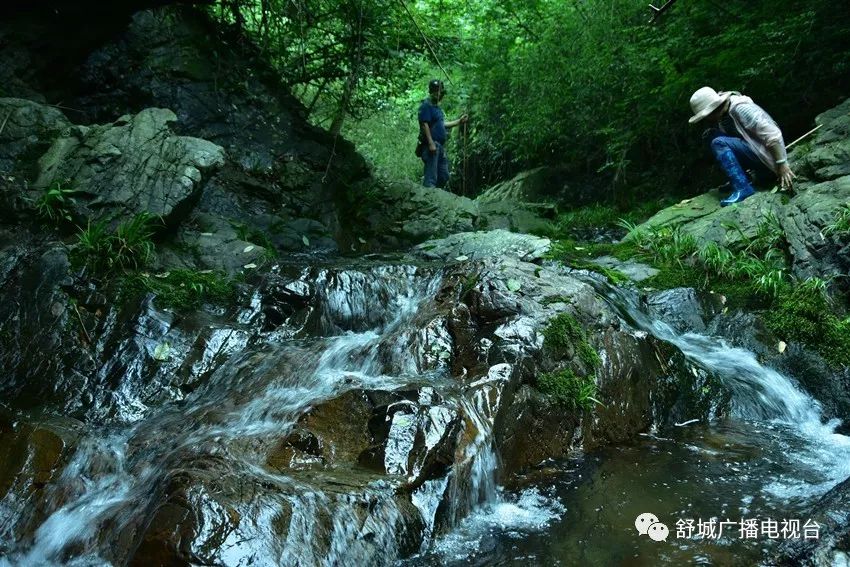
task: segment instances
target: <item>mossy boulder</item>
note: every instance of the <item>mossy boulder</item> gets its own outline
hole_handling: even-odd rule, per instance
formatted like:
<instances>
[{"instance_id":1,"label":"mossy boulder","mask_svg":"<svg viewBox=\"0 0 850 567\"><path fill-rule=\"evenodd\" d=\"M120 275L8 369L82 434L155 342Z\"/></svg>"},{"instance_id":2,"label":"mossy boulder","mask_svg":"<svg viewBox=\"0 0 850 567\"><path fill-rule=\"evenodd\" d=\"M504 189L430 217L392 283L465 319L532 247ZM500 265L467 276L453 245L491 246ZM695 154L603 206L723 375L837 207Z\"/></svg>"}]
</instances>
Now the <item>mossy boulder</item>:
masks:
<instances>
[{"instance_id":1,"label":"mossy boulder","mask_svg":"<svg viewBox=\"0 0 850 567\"><path fill-rule=\"evenodd\" d=\"M850 243L844 235L830 234L827 229L850 200L850 100L818 116L816 121L821 127L812 137L790 152L789 162L799 175L793 193L761 191L741 203L727 207L720 207L719 202L722 196L716 189L664 209L637 228L643 230L664 227L678 227L682 233L694 236L702 244L709 242L728 245L746 243L755 236L766 219L775 217L781 226L792 262L792 272L799 278L817 277L828 278L850 270Z\"/></svg>"},{"instance_id":2,"label":"mossy boulder","mask_svg":"<svg viewBox=\"0 0 850 567\"><path fill-rule=\"evenodd\" d=\"M75 215L81 219L126 218L144 212L163 217L169 224L179 222L199 196L205 176L224 162L224 150L220 147L203 139L173 135L168 124L177 121L176 115L168 109L149 108L134 115L124 115L110 125L78 126L71 129L69 135L58 138L39 160L39 173L34 185L37 191L58 183L76 191L73 206Z\"/></svg>"},{"instance_id":3,"label":"mossy boulder","mask_svg":"<svg viewBox=\"0 0 850 567\"><path fill-rule=\"evenodd\" d=\"M0 98L0 163L0 173L21 175L29 179L35 178L36 162L58 137L71 127L71 123L59 109L48 105L17 98Z\"/></svg>"}]
</instances>

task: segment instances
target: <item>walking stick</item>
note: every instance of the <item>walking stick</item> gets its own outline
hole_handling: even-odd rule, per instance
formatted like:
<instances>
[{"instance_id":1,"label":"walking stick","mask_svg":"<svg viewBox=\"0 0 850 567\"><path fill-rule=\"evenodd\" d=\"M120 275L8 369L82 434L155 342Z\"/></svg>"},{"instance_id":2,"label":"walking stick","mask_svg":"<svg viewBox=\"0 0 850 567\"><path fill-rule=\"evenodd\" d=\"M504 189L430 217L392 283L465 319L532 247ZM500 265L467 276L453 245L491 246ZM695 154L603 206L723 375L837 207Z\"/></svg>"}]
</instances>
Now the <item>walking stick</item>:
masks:
<instances>
[{"instance_id":1,"label":"walking stick","mask_svg":"<svg viewBox=\"0 0 850 567\"><path fill-rule=\"evenodd\" d=\"M791 148L793 146L813 133L822 127L823 126L822 124L804 134L786 146L786 150Z\"/></svg>"}]
</instances>

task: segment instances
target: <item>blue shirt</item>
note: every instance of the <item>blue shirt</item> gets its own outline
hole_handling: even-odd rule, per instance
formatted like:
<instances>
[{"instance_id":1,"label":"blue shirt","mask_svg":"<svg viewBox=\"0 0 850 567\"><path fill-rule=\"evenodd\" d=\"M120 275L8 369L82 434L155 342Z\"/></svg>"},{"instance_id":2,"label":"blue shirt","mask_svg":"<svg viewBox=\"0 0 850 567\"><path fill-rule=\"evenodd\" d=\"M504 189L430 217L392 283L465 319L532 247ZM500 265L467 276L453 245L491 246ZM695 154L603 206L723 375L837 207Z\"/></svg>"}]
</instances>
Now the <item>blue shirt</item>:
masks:
<instances>
[{"instance_id":1,"label":"blue shirt","mask_svg":"<svg viewBox=\"0 0 850 567\"><path fill-rule=\"evenodd\" d=\"M418 114L419 123L428 123L430 128L432 138L436 143L445 144L447 137L447 130L445 126L445 116L442 109L438 106L433 104L430 99L425 99L420 106Z\"/></svg>"}]
</instances>

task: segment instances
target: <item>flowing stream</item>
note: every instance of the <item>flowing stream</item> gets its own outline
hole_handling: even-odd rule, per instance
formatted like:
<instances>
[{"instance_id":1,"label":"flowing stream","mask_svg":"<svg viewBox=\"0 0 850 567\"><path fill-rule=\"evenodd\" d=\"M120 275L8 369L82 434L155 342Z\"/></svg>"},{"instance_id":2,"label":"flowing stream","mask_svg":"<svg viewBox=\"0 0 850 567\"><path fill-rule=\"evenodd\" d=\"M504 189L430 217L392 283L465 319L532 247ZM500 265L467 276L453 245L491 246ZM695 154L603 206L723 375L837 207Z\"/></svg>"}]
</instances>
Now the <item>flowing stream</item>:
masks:
<instances>
[{"instance_id":1,"label":"flowing stream","mask_svg":"<svg viewBox=\"0 0 850 567\"><path fill-rule=\"evenodd\" d=\"M0 566L86 566L124 564L120 543L148 525L164 495L181 487L200 513L188 555L229 565L365 565L393 563L398 555L413 554L404 564L612 564L655 565L660 560L714 564L734 557L757 560L772 542L729 536L717 540L675 537L676 520L802 517L810 501L850 475L850 439L835 433L836 423L823 421L819 404L787 377L760 365L752 353L708 336L679 332L642 312L634 295L589 277L585 278L630 325L678 347L692 362L719 377L732 394L732 414L721 423L688 423L664 437L648 433L632 446L608 448L575 461L552 463L507 488L500 487L492 428L511 365L495 365L487 375L462 385L446 378L446 355L431 348L442 341L428 327L441 278L439 274L411 266L384 266L361 269L321 271L313 281L318 291L317 315L310 333L293 336L272 333L263 341L243 341L205 383L181 400L140 415L137 419L95 427L84 433L60 478L47 489L45 502L33 507L9 494L0 503ZM327 473L275 470L266 459L279 441L291 434L307 411L348 392L396 392L413 388L417 396L398 399L388 408L387 441L381 459L388 476L354 469ZM433 451L460 419L469 434L446 475L417 482ZM426 538L417 550L397 548L406 513L395 497L400 482L411 482L411 500ZM634 518L645 511L655 514L671 528L667 542L655 542L635 533ZM222 530L223 518L244 518L238 529ZM219 346L229 341L229 335L212 342Z\"/></svg>"},{"instance_id":2,"label":"flowing stream","mask_svg":"<svg viewBox=\"0 0 850 567\"><path fill-rule=\"evenodd\" d=\"M392 391L428 381L430 386L420 389L420 398L434 398L444 381L446 403L417 400L430 408L425 418L430 443L440 438L447 424L446 415L461 410L476 424L477 436L465 449L468 483L449 478L423 485L413 498L429 529L433 527L437 505L446 490L453 490L459 518L471 508L495 498L495 455L491 433L494 405L489 401L500 386L499 375L458 391L443 380L438 366L424 361L418 318L429 310L441 279L410 266L392 266L358 270L322 271L315 280L318 297L317 325L309 337L248 345L217 370L203 386L178 403L170 404L131 424L100 427L86 433L58 481L47 491L46 514L16 502L11 494L0 505L3 544L0 566L107 565L126 561L114 552L113 545L135 529L187 468L214 470L213 478L200 473L203 482L192 488L205 516L212 518L226 514L250 517L253 523L230 533L216 533L215 522L200 522L198 541L215 546L218 560L228 565L368 564L388 562L397 555L396 536L403 516L394 499L394 485L377 475L364 479L366 473L347 471L331 478L290 475L269 470L265 458L273 444L290 433L300 417L311 408L350 391ZM395 412L384 462L388 472L405 475L412 438L407 413ZM230 511L203 491L239 493ZM31 536L11 543L16 527L35 523ZM200 558L206 550L197 546L189 551ZM256 498L244 498L248 490L258 491ZM370 511L365 519L359 509L365 507Z\"/></svg>"},{"instance_id":3,"label":"flowing stream","mask_svg":"<svg viewBox=\"0 0 850 567\"><path fill-rule=\"evenodd\" d=\"M695 364L719 377L732 394L731 416L717 423L684 423L664 437L648 433L632 446L607 448L573 461L554 464L522 480L518 487L502 497L520 503L519 509L504 514L498 509L481 509L415 564L546 565L617 565L652 566L663 564L751 565L767 559L773 546L786 537L794 537L793 524L783 533L784 521L800 520L797 537L802 539L811 504L821 495L850 475L850 438L834 432L840 421L823 419L820 404L800 388L794 380L760 364L752 352L731 346L720 338L691 333L678 333L669 325L647 315L640 307L636 293L612 286L592 275L583 277L629 324L676 346ZM668 540L657 542L637 532L634 521L642 513L653 513L670 529ZM753 518L760 530L774 520L779 534L769 532L743 537L740 521ZM724 521L725 533L707 531L700 536L699 521L711 526L712 518L716 529Z\"/></svg>"}]
</instances>

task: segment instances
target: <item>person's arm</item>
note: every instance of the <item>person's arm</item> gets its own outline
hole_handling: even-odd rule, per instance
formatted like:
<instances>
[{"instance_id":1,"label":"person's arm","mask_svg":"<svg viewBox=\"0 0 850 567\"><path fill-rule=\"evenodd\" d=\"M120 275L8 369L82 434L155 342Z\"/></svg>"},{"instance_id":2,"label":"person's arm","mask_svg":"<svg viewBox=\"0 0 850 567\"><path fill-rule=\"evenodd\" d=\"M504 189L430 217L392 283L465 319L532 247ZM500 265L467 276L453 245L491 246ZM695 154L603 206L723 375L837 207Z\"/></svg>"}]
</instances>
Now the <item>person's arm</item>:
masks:
<instances>
[{"instance_id":1,"label":"person's arm","mask_svg":"<svg viewBox=\"0 0 850 567\"><path fill-rule=\"evenodd\" d=\"M776 123L760 106L753 104L743 104L738 107L738 116L743 127L755 137L761 141L770 152L776 164L776 173L783 188L793 188L793 181L796 176L790 168L782 132Z\"/></svg>"},{"instance_id":2,"label":"person's arm","mask_svg":"<svg viewBox=\"0 0 850 567\"><path fill-rule=\"evenodd\" d=\"M785 147L784 140L780 139L779 141L767 146L773 157L777 165L776 173L780 181L781 187L789 189L793 187L793 181L796 177L788 163L787 152Z\"/></svg>"},{"instance_id":3,"label":"person's arm","mask_svg":"<svg viewBox=\"0 0 850 567\"><path fill-rule=\"evenodd\" d=\"M432 137L431 131L428 122L421 122L421 129L428 146L430 152L433 153L437 151L436 145Z\"/></svg>"},{"instance_id":4,"label":"person's arm","mask_svg":"<svg viewBox=\"0 0 850 567\"><path fill-rule=\"evenodd\" d=\"M465 114L463 115L457 119L452 121L446 122L445 125L447 129L451 129L452 128L468 121L468 116Z\"/></svg>"}]
</instances>

